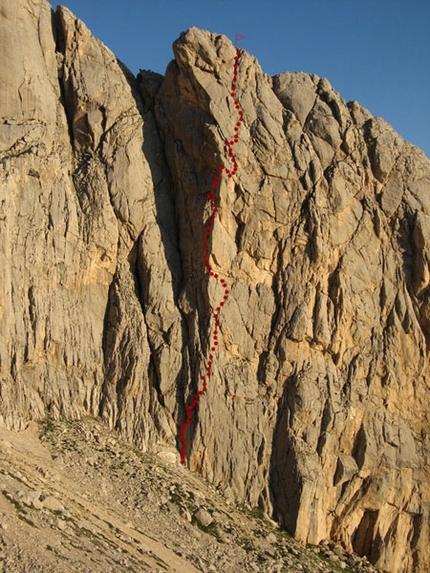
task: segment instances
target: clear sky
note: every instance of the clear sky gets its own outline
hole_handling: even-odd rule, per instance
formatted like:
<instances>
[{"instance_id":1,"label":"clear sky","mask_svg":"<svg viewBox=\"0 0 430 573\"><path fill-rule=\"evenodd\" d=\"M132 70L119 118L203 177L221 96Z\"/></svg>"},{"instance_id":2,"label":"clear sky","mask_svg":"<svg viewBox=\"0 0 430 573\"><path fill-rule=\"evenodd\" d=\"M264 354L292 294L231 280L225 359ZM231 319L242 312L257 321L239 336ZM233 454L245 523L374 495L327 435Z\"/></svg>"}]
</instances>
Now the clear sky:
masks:
<instances>
[{"instance_id":1,"label":"clear sky","mask_svg":"<svg viewBox=\"0 0 430 573\"><path fill-rule=\"evenodd\" d=\"M140 69L149 69L163 74L168 63L173 57L171 45L181 32L192 26L227 35L233 41L236 32L246 36L239 45L255 56L265 72L272 75L285 71L304 71L326 77L345 100L357 100L374 115L382 116L406 139L419 146L430 159L430 0L71 0L64 0L64 4L135 73Z\"/></svg>"}]
</instances>

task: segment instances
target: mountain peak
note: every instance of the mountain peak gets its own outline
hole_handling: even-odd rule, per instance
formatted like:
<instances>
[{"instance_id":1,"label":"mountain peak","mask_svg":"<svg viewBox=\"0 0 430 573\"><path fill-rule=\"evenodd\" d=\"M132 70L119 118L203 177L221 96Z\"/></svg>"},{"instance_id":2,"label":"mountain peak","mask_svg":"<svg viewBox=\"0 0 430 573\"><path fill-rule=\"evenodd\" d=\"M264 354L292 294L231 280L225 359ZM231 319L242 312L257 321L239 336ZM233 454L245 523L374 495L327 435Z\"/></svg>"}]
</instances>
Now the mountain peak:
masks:
<instances>
[{"instance_id":1,"label":"mountain peak","mask_svg":"<svg viewBox=\"0 0 430 573\"><path fill-rule=\"evenodd\" d=\"M427 572L430 556L428 545L430 443L428 348L430 333L429 247L430 241L429 160L380 118L375 118L357 102L345 102L326 79L300 72L267 76L251 54L235 48L225 36L191 28L173 43L175 57L163 77L142 71L137 79L68 10L60 7L54 15L46 1L6 0L0 15L0 44L8 65L1 70L0 175L0 261L4 276L0 284L0 424L11 431L25 428L29 421L97 418L143 452L179 454L184 442L187 468L200 474L211 484L271 516L303 543L333 542L391 572Z\"/></svg>"}]
</instances>

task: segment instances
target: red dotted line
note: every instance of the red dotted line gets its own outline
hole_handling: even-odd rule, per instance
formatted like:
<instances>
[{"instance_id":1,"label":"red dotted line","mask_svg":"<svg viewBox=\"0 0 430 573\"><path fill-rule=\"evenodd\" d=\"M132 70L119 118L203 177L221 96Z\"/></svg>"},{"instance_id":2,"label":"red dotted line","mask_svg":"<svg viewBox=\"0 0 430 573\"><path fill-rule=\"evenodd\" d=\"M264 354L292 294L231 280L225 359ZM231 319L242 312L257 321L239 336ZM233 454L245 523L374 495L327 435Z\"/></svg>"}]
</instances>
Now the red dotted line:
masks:
<instances>
[{"instance_id":1,"label":"red dotted line","mask_svg":"<svg viewBox=\"0 0 430 573\"><path fill-rule=\"evenodd\" d=\"M238 101L235 96L238 63L241 53L237 48L235 57L234 70L230 94L240 117L234 127L235 134L233 139L225 143L227 154L233 166L231 170L222 164L219 169L217 176L212 183L210 192L208 193L207 198L211 203L212 213L205 228L205 237L203 240L203 260L205 268L209 275L218 281L224 289L223 299L219 303L213 315L214 323L213 339L205 369L207 374L199 376L202 383L202 389L195 394L193 401L187 408L187 417L183 423L180 431L181 451L181 463L185 465L186 451L186 446L185 431L191 420L193 410L197 405L201 396L207 391L207 379L211 378L214 355L218 345L218 329L219 325L218 318L221 310L228 298L229 292L226 281L213 272L209 263L209 251L208 244L214 222L218 209L215 198L215 191L219 184L223 173L229 178L233 177L238 169L237 163L233 153L232 148L239 140L238 132L240 126L243 121L243 114Z\"/></svg>"}]
</instances>

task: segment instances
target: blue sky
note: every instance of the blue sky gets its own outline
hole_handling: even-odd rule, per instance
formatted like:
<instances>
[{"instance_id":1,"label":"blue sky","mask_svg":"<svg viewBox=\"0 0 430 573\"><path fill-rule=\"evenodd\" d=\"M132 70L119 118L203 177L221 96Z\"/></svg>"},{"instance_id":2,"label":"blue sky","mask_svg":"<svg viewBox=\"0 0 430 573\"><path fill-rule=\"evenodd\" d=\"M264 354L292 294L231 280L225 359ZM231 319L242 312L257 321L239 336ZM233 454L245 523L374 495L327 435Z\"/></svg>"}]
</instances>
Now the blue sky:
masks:
<instances>
[{"instance_id":1,"label":"blue sky","mask_svg":"<svg viewBox=\"0 0 430 573\"><path fill-rule=\"evenodd\" d=\"M321 77L326 77L345 100L357 100L374 115L382 116L406 139L419 146L430 159L430 0L158 0L64 0L64 4L136 74L140 68L163 73L172 56L171 44L181 32L192 26L224 34L234 41L235 32L245 36L240 46L255 56L265 72L272 75L285 71L301 71L315 73Z\"/></svg>"}]
</instances>

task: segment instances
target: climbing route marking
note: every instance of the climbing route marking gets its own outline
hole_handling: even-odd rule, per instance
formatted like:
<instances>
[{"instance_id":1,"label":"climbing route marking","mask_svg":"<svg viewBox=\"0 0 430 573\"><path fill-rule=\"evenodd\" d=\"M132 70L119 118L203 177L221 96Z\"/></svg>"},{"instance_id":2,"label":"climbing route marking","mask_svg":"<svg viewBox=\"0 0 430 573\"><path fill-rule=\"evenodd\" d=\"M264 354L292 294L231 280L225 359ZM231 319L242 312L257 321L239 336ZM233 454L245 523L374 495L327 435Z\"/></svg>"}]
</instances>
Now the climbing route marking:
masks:
<instances>
[{"instance_id":1,"label":"climbing route marking","mask_svg":"<svg viewBox=\"0 0 430 573\"><path fill-rule=\"evenodd\" d=\"M238 63L242 52L237 47L237 42L245 37L236 33L236 52L233 75L230 91L231 96L238 114L238 120L235 125L234 130L235 134L232 140L224 142L230 163L230 169L223 164L219 167L217 177L212 182L211 189L207 195L207 199L211 202L212 213L205 227L205 237L203 240L203 262L207 273L218 282L224 290L224 294L213 314L214 327L212 343L210 346L210 353L205 368L205 374L200 376L200 380L202 387L194 396L192 403L187 406L187 414L180 430L181 452L181 464L185 465L186 453L186 445L185 430L190 423L192 416L192 412L199 402L200 397L207 392L207 382L211 377L214 358L218 345L218 340L219 314L228 299L229 291L226 281L213 271L209 263L209 240L218 209L215 197L215 190L219 185L224 172L229 179L233 177L238 169L237 163L233 153L232 147L239 141L238 131L240 126L243 121L243 113L235 94L236 88Z\"/></svg>"}]
</instances>

